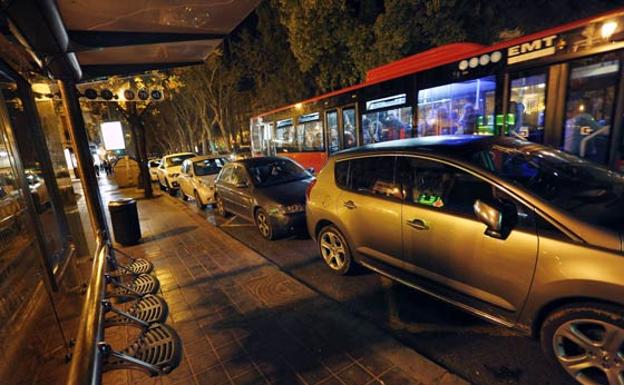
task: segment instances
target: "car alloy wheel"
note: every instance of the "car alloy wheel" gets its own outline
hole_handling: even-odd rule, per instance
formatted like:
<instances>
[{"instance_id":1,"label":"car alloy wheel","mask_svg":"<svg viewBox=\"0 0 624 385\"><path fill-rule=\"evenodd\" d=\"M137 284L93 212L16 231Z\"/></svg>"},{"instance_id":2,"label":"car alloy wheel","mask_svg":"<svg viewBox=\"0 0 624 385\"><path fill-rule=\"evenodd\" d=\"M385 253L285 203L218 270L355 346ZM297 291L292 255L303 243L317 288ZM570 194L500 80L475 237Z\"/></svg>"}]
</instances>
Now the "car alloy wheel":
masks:
<instances>
[{"instance_id":1,"label":"car alloy wheel","mask_svg":"<svg viewBox=\"0 0 624 385\"><path fill-rule=\"evenodd\" d=\"M543 322L540 333L542 348L550 361L581 384L588 385L624 385L624 309L614 305L598 303L580 303L567 305L552 312Z\"/></svg>"},{"instance_id":2,"label":"car alloy wheel","mask_svg":"<svg viewBox=\"0 0 624 385\"><path fill-rule=\"evenodd\" d=\"M320 253L325 263L334 271L340 274L347 274L351 269L351 262L352 260L348 245L340 232L333 226L327 226L321 230L318 237L318 241Z\"/></svg>"},{"instance_id":3,"label":"car alloy wheel","mask_svg":"<svg viewBox=\"0 0 624 385\"><path fill-rule=\"evenodd\" d=\"M556 357L564 370L582 384L624 385L624 329L608 322L592 319L576 319L560 325L555 332L553 338L553 347Z\"/></svg>"},{"instance_id":4,"label":"car alloy wheel","mask_svg":"<svg viewBox=\"0 0 624 385\"><path fill-rule=\"evenodd\" d=\"M197 207L201 210L205 208L206 206L206 205L202 203L201 199L198 192L196 190L194 193L194 197Z\"/></svg>"},{"instance_id":5,"label":"car alloy wheel","mask_svg":"<svg viewBox=\"0 0 624 385\"><path fill-rule=\"evenodd\" d=\"M268 216L264 210L258 209L256 213L256 225L260 233L264 238L269 239L273 239L273 230Z\"/></svg>"}]
</instances>

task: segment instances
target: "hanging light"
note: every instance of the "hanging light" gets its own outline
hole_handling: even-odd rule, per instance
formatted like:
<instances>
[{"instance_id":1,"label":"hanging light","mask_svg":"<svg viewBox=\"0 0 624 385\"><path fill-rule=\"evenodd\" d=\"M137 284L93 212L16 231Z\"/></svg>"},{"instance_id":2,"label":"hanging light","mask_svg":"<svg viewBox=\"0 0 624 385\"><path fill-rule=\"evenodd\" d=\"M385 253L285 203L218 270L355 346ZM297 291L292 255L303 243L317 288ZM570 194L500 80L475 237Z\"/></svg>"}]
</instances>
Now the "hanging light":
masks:
<instances>
[{"instance_id":1,"label":"hanging light","mask_svg":"<svg viewBox=\"0 0 624 385\"><path fill-rule=\"evenodd\" d=\"M601 30L601 35L604 39L608 39L614 34L618 27L618 23L615 21L608 21L603 24Z\"/></svg>"}]
</instances>

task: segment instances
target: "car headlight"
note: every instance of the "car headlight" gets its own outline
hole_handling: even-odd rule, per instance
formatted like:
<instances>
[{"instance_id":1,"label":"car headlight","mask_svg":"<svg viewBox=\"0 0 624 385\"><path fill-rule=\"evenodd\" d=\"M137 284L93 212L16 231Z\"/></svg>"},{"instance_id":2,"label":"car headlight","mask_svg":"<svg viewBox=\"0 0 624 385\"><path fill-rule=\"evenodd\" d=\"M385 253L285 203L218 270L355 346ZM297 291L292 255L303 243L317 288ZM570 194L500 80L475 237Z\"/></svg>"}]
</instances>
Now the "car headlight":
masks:
<instances>
[{"instance_id":1,"label":"car headlight","mask_svg":"<svg viewBox=\"0 0 624 385\"><path fill-rule=\"evenodd\" d=\"M286 214L290 214L304 212L305 210L305 206L301 204L291 204L293 205L283 206L281 207L281 211Z\"/></svg>"}]
</instances>

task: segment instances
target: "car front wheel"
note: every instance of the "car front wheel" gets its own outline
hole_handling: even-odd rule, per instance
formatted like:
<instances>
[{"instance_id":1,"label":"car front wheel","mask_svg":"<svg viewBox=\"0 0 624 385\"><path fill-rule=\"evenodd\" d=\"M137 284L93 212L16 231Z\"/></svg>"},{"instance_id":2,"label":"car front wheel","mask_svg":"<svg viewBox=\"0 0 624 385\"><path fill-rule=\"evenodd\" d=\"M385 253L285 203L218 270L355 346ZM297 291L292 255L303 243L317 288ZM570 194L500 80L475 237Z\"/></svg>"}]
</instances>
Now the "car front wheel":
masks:
<instances>
[{"instance_id":1,"label":"car front wheel","mask_svg":"<svg viewBox=\"0 0 624 385\"><path fill-rule=\"evenodd\" d=\"M206 206L201 200L199 193L196 191L195 190L194 195L195 203L200 210L202 210L206 208Z\"/></svg>"},{"instance_id":2,"label":"car front wheel","mask_svg":"<svg viewBox=\"0 0 624 385\"><path fill-rule=\"evenodd\" d=\"M270 240L274 240L276 237L276 235L268 215L263 209L257 209L255 216L255 223L258 230L263 237Z\"/></svg>"},{"instance_id":3,"label":"car front wheel","mask_svg":"<svg viewBox=\"0 0 624 385\"><path fill-rule=\"evenodd\" d=\"M586 303L566 306L556 310L550 314L542 324L541 333L541 342L542 348L550 361L576 380L582 384L611 385L624 385L624 309L611 305Z\"/></svg>"},{"instance_id":4,"label":"car front wheel","mask_svg":"<svg viewBox=\"0 0 624 385\"><path fill-rule=\"evenodd\" d=\"M352 258L349 247L342 233L333 225L329 225L321 229L317 238L318 240L319 251L325 263L336 273L342 275L346 275L352 271Z\"/></svg>"}]
</instances>

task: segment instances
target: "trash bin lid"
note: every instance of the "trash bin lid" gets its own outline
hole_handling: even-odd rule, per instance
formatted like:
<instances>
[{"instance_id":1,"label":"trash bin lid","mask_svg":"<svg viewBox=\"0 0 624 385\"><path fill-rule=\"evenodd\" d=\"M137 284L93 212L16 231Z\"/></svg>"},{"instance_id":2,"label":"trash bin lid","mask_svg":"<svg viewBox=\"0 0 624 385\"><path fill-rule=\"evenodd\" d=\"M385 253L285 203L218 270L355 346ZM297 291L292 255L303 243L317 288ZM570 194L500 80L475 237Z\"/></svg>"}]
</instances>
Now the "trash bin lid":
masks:
<instances>
[{"instance_id":1,"label":"trash bin lid","mask_svg":"<svg viewBox=\"0 0 624 385\"><path fill-rule=\"evenodd\" d=\"M109 202L108 207L111 208L116 208L136 204L135 200L131 198L122 198L120 199L114 200Z\"/></svg>"}]
</instances>

